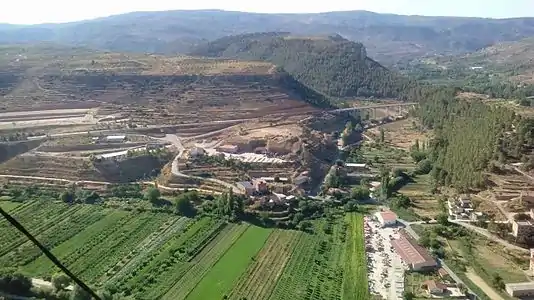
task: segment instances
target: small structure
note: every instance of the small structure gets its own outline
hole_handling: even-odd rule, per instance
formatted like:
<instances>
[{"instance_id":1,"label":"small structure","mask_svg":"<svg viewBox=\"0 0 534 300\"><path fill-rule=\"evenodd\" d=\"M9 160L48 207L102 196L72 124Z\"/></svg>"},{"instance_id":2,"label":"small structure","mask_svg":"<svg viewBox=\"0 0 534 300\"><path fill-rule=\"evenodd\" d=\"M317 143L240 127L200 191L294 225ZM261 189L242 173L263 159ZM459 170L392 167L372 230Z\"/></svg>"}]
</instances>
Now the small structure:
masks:
<instances>
[{"instance_id":1,"label":"small structure","mask_svg":"<svg viewBox=\"0 0 534 300\"><path fill-rule=\"evenodd\" d=\"M120 160L124 159L128 157L128 150L126 150L122 151L109 153L105 153L98 156L97 157L98 159L105 160Z\"/></svg>"},{"instance_id":2,"label":"small structure","mask_svg":"<svg viewBox=\"0 0 534 300\"><path fill-rule=\"evenodd\" d=\"M486 215L482 212L472 212L470 216L470 219L473 221L486 220Z\"/></svg>"},{"instance_id":3,"label":"small structure","mask_svg":"<svg viewBox=\"0 0 534 300\"><path fill-rule=\"evenodd\" d=\"M260 179L267 182L288 182L289 180L289 178L285 177L261 177L258 179Z\"/></svg>"},{"instance_id":4,"label":"small structure","mask_svg":"<svg viewBox=\"0 0 534 300\"><path fill-rule=\"evenodd\" d=\"M233 154L236 154L239 150L239 149L238 145L234 145L226 144L227 145L223 145L216 148L217 151L222 152Z\"/></svg>"},{"instance_id":5,"label":"small structure","mask_svg":"<svg viewBox=\"0 0 534 300\"><path fill-rule=\"evenodd\" d=\"M381 212L377 212L375 215L380 223L382 227L393 226L397 224L397 216L394 212L390 211L385 211Z\"/></svg>"},{"instance_id":6,"label":"small structure","mask_svg":"<svg viewBox=\"0 0 534 300\"><path fill-rule=\"evenodd\" d=\"M268 152L268 151L266 147L256 147L253 151L254 153L259 154L267 154Z\"/></svg>"},{"instance_id":7,"label":"small structure","mask_svg":"<svg viewBox=\"0 0 534 300\"><path fill-rule=\"evenodd\" d=\"M106 136L104 140L105 142L110 143L121 143L126 142L126 136L124 135L117 135L115 136Z\"/></svg>"},{"instance_id":8,"label":"small structure","mask_svg":"<svg viewBox=\"0 0 534 300\"><path fill-rule=\"evenodd\" d=\"M245 182L239 182L236 184L238 189L246 195L248 196L252 196L255 192L255 189L253 183L248 181L243 181Z\"/></svg>"},{"instance_id":9,"label":"small structure","mask_svg":"<svg viewBox=\"0 0 534 300\"><path fill-rule=\"evenodd\" d=\"M433 280L428 280L423 283L423 286L427 291L429 295L435 295L437 296L445 294L447 290L447 286L439 282L437 282Z\"/></svg>"},{"instance_id":10,"label":"small structure","mask_svg":"<svg viewBox=\"0 0 534 300\"><path fill-rule=\"evenodd\" d=\"M472 204L470 198L470 196L466 194L463 194L459 196L458 201L458 205L461 207L465 209L472 208Z\"/></svg>"},{"instance_id":11,"label":"small structure","mask_svg":"<svg viewBox=\"0 0 534 300\"><path fill-rule=\"evenodd\" d=\"M447 279L449 277L449 273L443 268L439 268L438 271L438 275L443 279Z\"/></svg>"},{"instance_id":12,"label":"small structure","mask_svg":"<svg viewBox=\"0 0 534 300\"><path fill-rule=\"evenodd\" d=\"M534 232L534 225L532 221L533 220L512 220L512 235L519 240L522 240L527 238L531 236Z\"/></svg>"},{"instance_id":13,"label":"small structure","mask_svg":"<svg viewBox=\"0 0 534 300\"><path fill-rule=\"evenodd\" d=\"M395 250L401 257L404 262L409 266L411 270L418 271L434 270L438 266L436 261L425 248L420 245L411 237L408 234L405 230L401 229L399 232L401 237L390 241Z\"/></svg>"},{"instance_id":14,"label":"small structure","mask_svg":"<svg viewBox=\"0 0 534 300\"><path fill-rule=\"evenodd\" d=\"M189 155L192 158L198 158L206 155L206 150L200 147L195 147L190 150Z\"/></svg>"},{"instance_id":15,"label":"small structure","mask_svg":"<svg viewBox=\"0 0 534 300\"><path fill-rule=\"evenodd\" d=\"M268 191L268 186L266 181L260 179L257 179L253 180L253 185L256 192L261 193L267 193Z\"/></svg>"},{"instance_id":16,"label":"small structure","mask_svg":"<svg viewBox=\"0 0 534 300\"><path fill-rule=\"evenodd\" d=\"M513 297L519 298L524 297L530 297L534 296L534 282L522 282L520 283L509 283L505 285L505 289L508 294Z\"/></svg>"},{"instance_id":17,"label":"small structure","mask_svg":"<svg viewBox=\"0 0 534 300\"><path fill-rule=\"evenodd\" d=\"M310 178L308 176L302 175L300 175L293 179L293 183L296 185L301 185L306 184L309 180Z\"/></svg>"}]
</instances>

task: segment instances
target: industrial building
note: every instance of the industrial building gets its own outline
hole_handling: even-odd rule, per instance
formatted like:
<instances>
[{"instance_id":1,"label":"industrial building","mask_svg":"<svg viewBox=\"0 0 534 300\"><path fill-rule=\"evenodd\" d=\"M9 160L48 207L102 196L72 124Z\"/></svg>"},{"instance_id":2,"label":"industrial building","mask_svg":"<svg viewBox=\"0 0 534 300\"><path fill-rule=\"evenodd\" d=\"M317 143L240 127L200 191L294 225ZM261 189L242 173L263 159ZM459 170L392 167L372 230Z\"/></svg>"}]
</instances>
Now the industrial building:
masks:
<instances>
[{"instance_id":1,"label":"industrial building","mask_svg":"<svg viewBox=\"0 0 534 300\"><path fill-rule=\"evenodd\" d=\"M399 238L391 240L391 244L402 259L410 268L411 270L418 271L423 271L436 269L438 265L436 261L430 254L427 249L418 244L413 238L408 235L404 229L401 229Z\"/></svg>"}]
</instances>

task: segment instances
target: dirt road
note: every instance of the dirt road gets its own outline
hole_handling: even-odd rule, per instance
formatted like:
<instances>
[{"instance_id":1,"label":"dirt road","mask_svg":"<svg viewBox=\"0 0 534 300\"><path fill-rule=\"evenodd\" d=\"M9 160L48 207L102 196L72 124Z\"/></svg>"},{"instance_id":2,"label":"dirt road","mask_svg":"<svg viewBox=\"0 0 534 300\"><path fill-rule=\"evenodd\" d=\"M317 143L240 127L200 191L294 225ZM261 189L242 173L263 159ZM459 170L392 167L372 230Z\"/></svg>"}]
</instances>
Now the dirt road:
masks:
<instances>
[{"instance_id":1,"label":"dirt road","mask_svg":"<svg viewBox=\"0 0 534 300\"><path fill-rule=\"evenodd\" d=\"M509 243L509 242L498 237L493 234L487 230L467 223L455 220L449 220L449 221L462 226L476 232L477 233L483 236L508 248L526 253L529 253L529 250Z\"/></svg>"},{"instance_id":2,"label":"dirt road","mask_svg":"<svg viewBox=\"0 0 534 300\"><path fill-rule=\"evenodd\" d=\"M492 299L495 300L506 300L502 297L492 288L479 276L473 271L473 270L469 269L468 270L465 274L468 278L470 280L477 286L488 296Z\"/></svg>"},{"instance_id":3,"label":"dirt road","mask_svg":"<svg viewBox=\"0 0 534 300\"><path fill-rule=\"evenodd\" d=\"M51 282L36 278L32 278L31 281L32 281L32 285L39 288L48 288L52 289L54 288ZM73 286L71 285L70 285L66 287L65 290L73 290Z\"/></svg>"}]
</instances>

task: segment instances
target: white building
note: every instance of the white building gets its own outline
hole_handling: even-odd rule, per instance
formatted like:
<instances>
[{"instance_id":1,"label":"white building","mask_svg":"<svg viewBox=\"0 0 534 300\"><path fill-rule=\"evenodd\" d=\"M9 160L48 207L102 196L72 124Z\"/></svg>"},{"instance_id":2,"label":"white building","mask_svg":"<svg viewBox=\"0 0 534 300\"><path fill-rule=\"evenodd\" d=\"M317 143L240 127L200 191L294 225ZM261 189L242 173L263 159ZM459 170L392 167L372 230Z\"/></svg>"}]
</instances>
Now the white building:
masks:
<instances>
[{"instance_id":1,"label":"white building","mask_svg":"<svg viewBox=\"0 0 534 300\"><path fill-rule=\"evenodd\" d=\"M124 135L117 135L115 136L107 136L105 137L105 141L109 143L121 143L126 141L126 136Z\"/></svg>"},{"instance_id":2,"label":"white building","mask_svg":"<svg viewBox=\"0 0 534 300\"><path fill-rule=\"evenodd\" d=\"M396 225L397 221L397 216L394 212L390 211L383 211L381 212L377 212L375 215L378 220L382 226L383 227Z\"/></svg>"},{"instance_id":3,"label":"white building","mask_svg":"<svg viewBox=\"0 0 534 300\"><path fill-rule=\"evenodd\" d=\"M524 297L530 297L534 296L534 282L522 282L520 283L509 283L505 285L505 289L508 294L513 297L519 298Z\"/></svg>"}]
</instances>

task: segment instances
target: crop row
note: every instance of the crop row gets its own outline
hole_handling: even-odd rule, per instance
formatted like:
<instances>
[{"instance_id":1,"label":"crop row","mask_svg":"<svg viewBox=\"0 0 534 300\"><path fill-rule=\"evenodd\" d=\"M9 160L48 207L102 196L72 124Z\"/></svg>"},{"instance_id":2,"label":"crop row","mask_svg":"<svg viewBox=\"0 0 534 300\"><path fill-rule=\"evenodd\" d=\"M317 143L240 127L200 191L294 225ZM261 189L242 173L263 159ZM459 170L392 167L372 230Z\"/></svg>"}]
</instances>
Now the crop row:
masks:
<instances>
[{"instance_id":1,"label":"crop row","mask_svg":"<svg viewBox=\"0 0 534 300\"><path fill-rule=\"evenodd\" d=\"M184 299L195 287L202 279L203 277L221 257L239 238L243 234L248 227L245 225L241 225L229 224L223 231L204 248L204 250L197 255L190 264L190 269L173 285L171 289L169 289L162 299Z\"/></svg>"},{"instance_id":2,"label":"crop row","mask_svg":"<svg viewBox=\"0 0 534 300\"><path fill-rule=\"evenodd\" d=\"M237 285L233 289L229 297L231 299L256 299L260 300L269 298L285 266L292 254L299 239L300 232L292 231L274 230L266 244L248 269L239 280Z\"/></svg>"},{"instance_id":3,"label":"crop row","mask_svg":"<svg viewBox=\"0 0 534 300\"><path fill-rule=\"evenodd\" d=\"M316 235L314 235L303 233L300 237L295 247L299 251L295 251L291 257L275 287L270 299L274 300L293 299L303 299L304 297L305 289L310 278L311 273L314 261L315 249L319 241Z\"/></svg>"},{"instance_id":4,"label":"crop row","mask_svg":"<svg viewBox=\"0 0 534 300\"><path fill-rule=\"evenodd\" d=\"M365 245L363 227L363 215L354 213L346 216L348 227L345 251L344 260L345 258L345 269L343 281L343 291L342 300L365 300L370 298L368 286L365 250Z\"/></svg>"},{"instance_id":5,"label":"crop row","mask_svg":"<svg viewBox=\"0 0 534 300\"><path fill-rule=\"evenodd\" d=\"M134 249L109 270L97 282L103 283L116 280L116 279L124 276L129 272L130 272L151 253L161 246L163 244L172 236L183 230L190 220L186 218L172 218L156 231L154 232L143 241Z\"/></svg>"},{"instance_id":6,"label":"crop row","mask_svg":"<svg viewBox=\"0 0 534 300\"><path fill-rule=\"evenodd\" d=\"M65 204L53 204L38 200L37 205L33 205L31 209L15 217L28 231L34 235L37 235L55 224L61 220L68 217L72 212L77 210L81 207L76 206L70 207ZM0 237L0 257L8 253L17 247L28 241L28 238L14 228L3 230L3 234Z\"/></svg>"},{"instance_id":7,"label":"crop row","mask_svg":"<svg viewBox=\"0 0 534 300\"><path fill-rule=\"evenodd\" d=\"M104 215L101 208L97 206L86 205L75 211L71 210L71 215L57 223L56 225L49 228L36 237L43 245L50 249L69 239L87 227L101 219ZM16 267L23 266L29 263L42 255L41 250L28 240L27 242L0 258L0 265Z\"/></svg>"},{"instance_id":8,"label":"crop row","mask_svg":"<svg viewBox=\"0 0 534 300\"><path fill-rule=\"evenodd\" d=\"M196 287L191 292L186 299L191 300L218 299L224 299L236 283L240 276L244 273L251 262L264 245L272 232L272 229L263 228L254 226L249 226L245 232L241 236L224 254L202 279Z\"/></svg>"},{"instance_id":9,"label":"crop row","mask_svg":"<svg viewBox=\"0 0 534 300\"><path fill-rule=\"evenodd\" d=\"M186 262L189 258L188 249L191 244L203 239L207 239L215 230L219 231L224 228L224 224L209 218L202 218L194 222L188 223L181 233L171 238L156 251L147 257L124 277L112 282L116 284L117 288L127 294L133 294L136 298L143 299L158 299L186 272L189 266Z\"/></svg>"},{"instance_id":10,"label":"crop row","mask_svg":"<svg viewBox=\"0 0 534 300\"><path fill-rule=\"evenodd\" d=\"M71 270L89 282L94 283L96 279L103 275L107 270L128 253L131 249L136 247L143 239L157 229L170 216L163 214L143 213L137 215L121 227L117 227L115 231L99 244L91 249L82 259L78 260L73 264L69 266Z\"/></svg>"},{"instance_id":11,"label":"crop row","mask_svg":"<svg viewBox=\"0 0 534 300\"><path fill-rule=\"evenodd\" d=\"M91 249L99 245L110 235L129 221L134 216L126 211L111 211L103 218L96 222L91 226L86 228L72 238L51 250L59 260L64 264L71 267L77 260L83 260ZM56 271L56 267L45 257L40 257L29 264L25 268L28 273L43 276L52 274Z\"/></svg>"},{"instance_id":12,"label":"crop row","mask_svg":"<svg viewBox=\"0 0 534 300\"><path fill-rule=\"evenodd\" d=\"M306 291L307 295L306 299L318 299L333 300L340 299L341 293L341 283L343 279L343 264L345 263L342 259L342 254L344 247L343 239L347 232L342 228L343 218L333 216L321 221L322 229L321 236L321 240L317 249L316 254L313 275L309 285Z\"/></svg>"}]
</instances>

